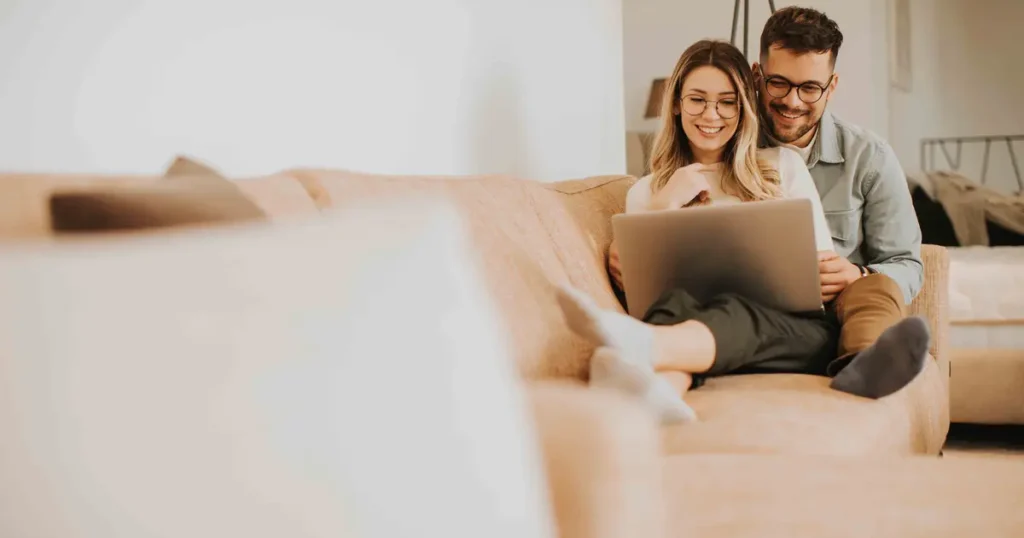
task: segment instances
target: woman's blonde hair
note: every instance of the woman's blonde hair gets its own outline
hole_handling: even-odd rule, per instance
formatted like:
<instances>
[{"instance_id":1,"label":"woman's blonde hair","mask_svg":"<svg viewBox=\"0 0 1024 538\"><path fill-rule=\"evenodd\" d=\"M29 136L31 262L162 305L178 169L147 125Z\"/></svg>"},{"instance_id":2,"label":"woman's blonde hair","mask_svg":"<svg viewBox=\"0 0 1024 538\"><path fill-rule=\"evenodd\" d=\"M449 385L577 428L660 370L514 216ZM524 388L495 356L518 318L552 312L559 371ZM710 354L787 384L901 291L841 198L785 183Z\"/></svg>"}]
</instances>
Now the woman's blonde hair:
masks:
<instances>
[{"instance_id":1,"label":"woman's blonde hair","mask_svg":"<svg viewBox=\"0 0 1024 538\"><path fill-rule=\"evenodd\" d=\"M650 169L653 175L652 191L656 192L665 186L675 171L694 162L692 150L679 119L682 87L687 76L702 65L715 67L727 75L736 89L740 106L739 121L736 132L726 146L723 156L722 190L744 201L768 200L781 197L780 177L776 167L757 156L758 122L753 74L741 52L729 43L711 40L701 40L689 47L679 59L671 77L666 83L661 107L662 127L654 142L650 159Z\"/></svg>"}]
</instances>

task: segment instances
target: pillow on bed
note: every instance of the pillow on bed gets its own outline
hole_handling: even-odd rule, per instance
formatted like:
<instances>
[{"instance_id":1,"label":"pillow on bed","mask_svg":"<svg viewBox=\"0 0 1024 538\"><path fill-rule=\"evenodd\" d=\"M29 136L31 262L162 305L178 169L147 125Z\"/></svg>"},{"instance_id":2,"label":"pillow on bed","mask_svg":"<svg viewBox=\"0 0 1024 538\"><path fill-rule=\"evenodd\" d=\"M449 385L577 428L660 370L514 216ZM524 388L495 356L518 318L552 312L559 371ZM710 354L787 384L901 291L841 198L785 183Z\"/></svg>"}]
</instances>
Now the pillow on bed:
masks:
<instances>
[{"instance_id":1,"label":"pillow on bed","mask_svg":"<svg viewBox=\"0 0 1024 538\"><path fill-rule=\"evenodd\" d=\"M106 232L152 229L220 223L267 220L267 215L232 182L209 166L185 157L178 157L170 166L161 180L117 187L70 189L53 192L49 202L52 229L58 233Z\"/></svg>"},{"instance_id":2,"label":"pillow on bed","mask_svg":"<svg viewBox=\"0 0 1024 538\"><path fill-rule=\"evenodd\" d=\"M950 177L962 178L961 183L971 181L961 176L943 172L937 172L934 179L930 173L916 174L908 177L914 208L922 233L922 243L949 247L970 246L1024 246L1024 236L1018 223L1024 220L1013 208L1021 206L1010 196L992 194L999 201L993 205L988 201L979 216L983 215L984 223L979 222L976 226L984 226L984 230L977 230L973 233L968 233L965 237L983 237L988 239L982 243L964 245L958 237L956 227L938 194L940 190L935 183ZM976 188L970 183L967 188L972 191ZM956 198L955 203L963 203L962 199ZM1013 228L1002 225L1008 223Z\"/></svg>"}]
</instances>

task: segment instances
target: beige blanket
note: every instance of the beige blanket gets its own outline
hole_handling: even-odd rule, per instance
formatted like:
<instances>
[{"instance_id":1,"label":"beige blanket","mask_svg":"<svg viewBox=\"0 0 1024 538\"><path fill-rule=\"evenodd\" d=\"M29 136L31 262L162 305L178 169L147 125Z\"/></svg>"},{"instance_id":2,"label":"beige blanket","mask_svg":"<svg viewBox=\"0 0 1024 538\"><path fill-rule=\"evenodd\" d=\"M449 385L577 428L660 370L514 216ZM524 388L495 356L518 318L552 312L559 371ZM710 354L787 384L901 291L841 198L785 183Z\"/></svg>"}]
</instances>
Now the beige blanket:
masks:
<instances>
[{"instance_id":1,"label":"beige blanket","mask_svg":"<svg viewBox=\"0 0 1024 538\"><path fill-rule=\"evenodd\" d=\"M1004 194L983 186L956 172L944 171L922 172L909 180L920 185L931 198L938 201L944 208L952 224L957 239L961 246L989 246L989 238L986 225L988 220L1016 233L1024 234L1024 196Z\"/></svg>"}]
</instances>

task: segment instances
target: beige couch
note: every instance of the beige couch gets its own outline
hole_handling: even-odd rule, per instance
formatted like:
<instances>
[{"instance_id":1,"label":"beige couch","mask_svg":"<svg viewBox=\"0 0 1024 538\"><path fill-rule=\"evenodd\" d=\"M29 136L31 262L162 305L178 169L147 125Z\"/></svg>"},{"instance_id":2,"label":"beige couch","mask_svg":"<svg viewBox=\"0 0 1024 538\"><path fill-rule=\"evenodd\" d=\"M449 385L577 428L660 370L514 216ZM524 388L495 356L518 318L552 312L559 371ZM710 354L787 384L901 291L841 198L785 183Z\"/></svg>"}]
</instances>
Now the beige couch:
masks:
<instances>
[{"instance_id":1,"label":"beige couch","mask_svg":"<svg viewBox=\"0 0 1024 538\"><path fill-rule=\"evenodd\" d=\"M1018 488L1024 481L1006 481L1005 476L1021 476L1020 469L985 468L977 476L966 470L938 475L936 457L926 463L874 465L873 456L889 461L906 456L939 454L948 430L948 360L945 347L947 258L942 248L924 247L927 281L912 311L927 318L935 337L925 372L904 391L875 402L831 391L825 378L800 375L750 375L714 379L687 397L703 420L658 431L637 405L618 396L583 389L591 348L568 330L551 295L554 284L569 283L590 293L604 307L619 308L605 272L606 253L611 237L610 216L622 210L625 192L636 179L628 176L608 176L543 184L505 177L442 178L378 176L331 170L293 170L270 176L240 180L235 184L272 219L302 218L362 205L368 200L399 195L436 194L451 200L466 220L479 265L510 340L511 352L522 376L530 381L558 522L563 536L652 536L693 534L716 536L756 535L763 521L743 517L744 511L722 514L733 503L767 503L779 510L768 524L782 536L801 535L800 521L809 514L799 506L780 507L768 480L805 498L824 491L842 500L857 492L860 506L869 509L878 502L881 478L917 491L914 482L929 476L931 490L919 492L922 499L963 499L956 491L960 477L970 475L1000 480L995 491ZM162 181L156 177L130 178L74 176L0 175L0 239L6 242L50 240L47 200L52 191L70 187L97 188ZM812 530L852 536L848 522L812 514ZM874 535L924 535L915 511L907 522ZM1017 527L1021 518L991 522ZM911 504L922 514L930 506L924 501ZM954 519L956 513L928 515ZM703 483L715 484L702 496ZM957 503L935 502L936 509Z\"/></svg>"},{"instance_id":2,"label":"beige couch","mask_svg":"<svg viewBox=\"0 0 1024 538\"><path fill-rule=\"evenodd\" d=\"M373 199L411 193L440 194L452 200L465 216L485 279L511 336L514 357L525 378L585 380L591 348L568 329L552 296L553 285L567 282L591 294L603 307L620 308L606 273L606 252L611 238L610 217L623 209L625 193L635 180L628 176L609 176L544 184L503 177L450 178L388 177L324 170L293 170L281 174L238 181L236 185L272 219L341 209ZM926 283L912 310L927 318L935 336L931 351L935 360L929 361L923 375L902 392L876 402L829 390L826 378L801 375L755 375L715 378L687 398L702 419L698 424L669 428L665 433L665 453L724 452L772 452L822 454L939 454L948 430L948 370L945 346L946 309L945 286L947 263L943 248L925 247L924 254L927 270ZM47 203L50 192L90 183L96 186L155 181L159 178L106 178L59 176L8 176L0 178L0 234L9 237L50 237Z\"/></svg>"}]
</instances>

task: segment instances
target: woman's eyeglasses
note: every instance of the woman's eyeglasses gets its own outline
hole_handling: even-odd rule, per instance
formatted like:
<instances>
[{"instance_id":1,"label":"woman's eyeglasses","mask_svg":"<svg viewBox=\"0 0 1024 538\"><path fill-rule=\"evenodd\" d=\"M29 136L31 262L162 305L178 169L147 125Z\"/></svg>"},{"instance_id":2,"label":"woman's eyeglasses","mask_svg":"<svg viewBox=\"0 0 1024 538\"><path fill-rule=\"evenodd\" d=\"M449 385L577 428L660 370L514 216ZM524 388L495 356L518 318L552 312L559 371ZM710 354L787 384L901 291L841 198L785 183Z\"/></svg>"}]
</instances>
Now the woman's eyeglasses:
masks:
<instances>
[{"instance_id":1,"label":"woman's eyeglasses","mask_svg":"<svg viewBox=\"0 0 1024 538\"><path fill-rule=\"evenodd\" d=\"M712 101L696 95L690 95L682 98L682 110L692 116L699 116L704 113L708 105L713 103L718 116L724 119L730 119L734 118L738 115L740 107L738 101L734 98Z\"/></svg>"},{"instance_id":2,"label":"woman's eyeglasses","mask_svg":"<svg viewBox=\"0 0 1024 538\"><path fill-rule=\"evenodd\" d=\"M765 87L768 94L774 98L779 99L786 98L795 86L797 89L797 94L800 100L807 104L813 104L819 101L826 91L834 76L834 73L823 86L813 82L807 82L797 85L791 82L786 78L776 75L769 76L764 79Z\"/></svg>"}]
</instances>

